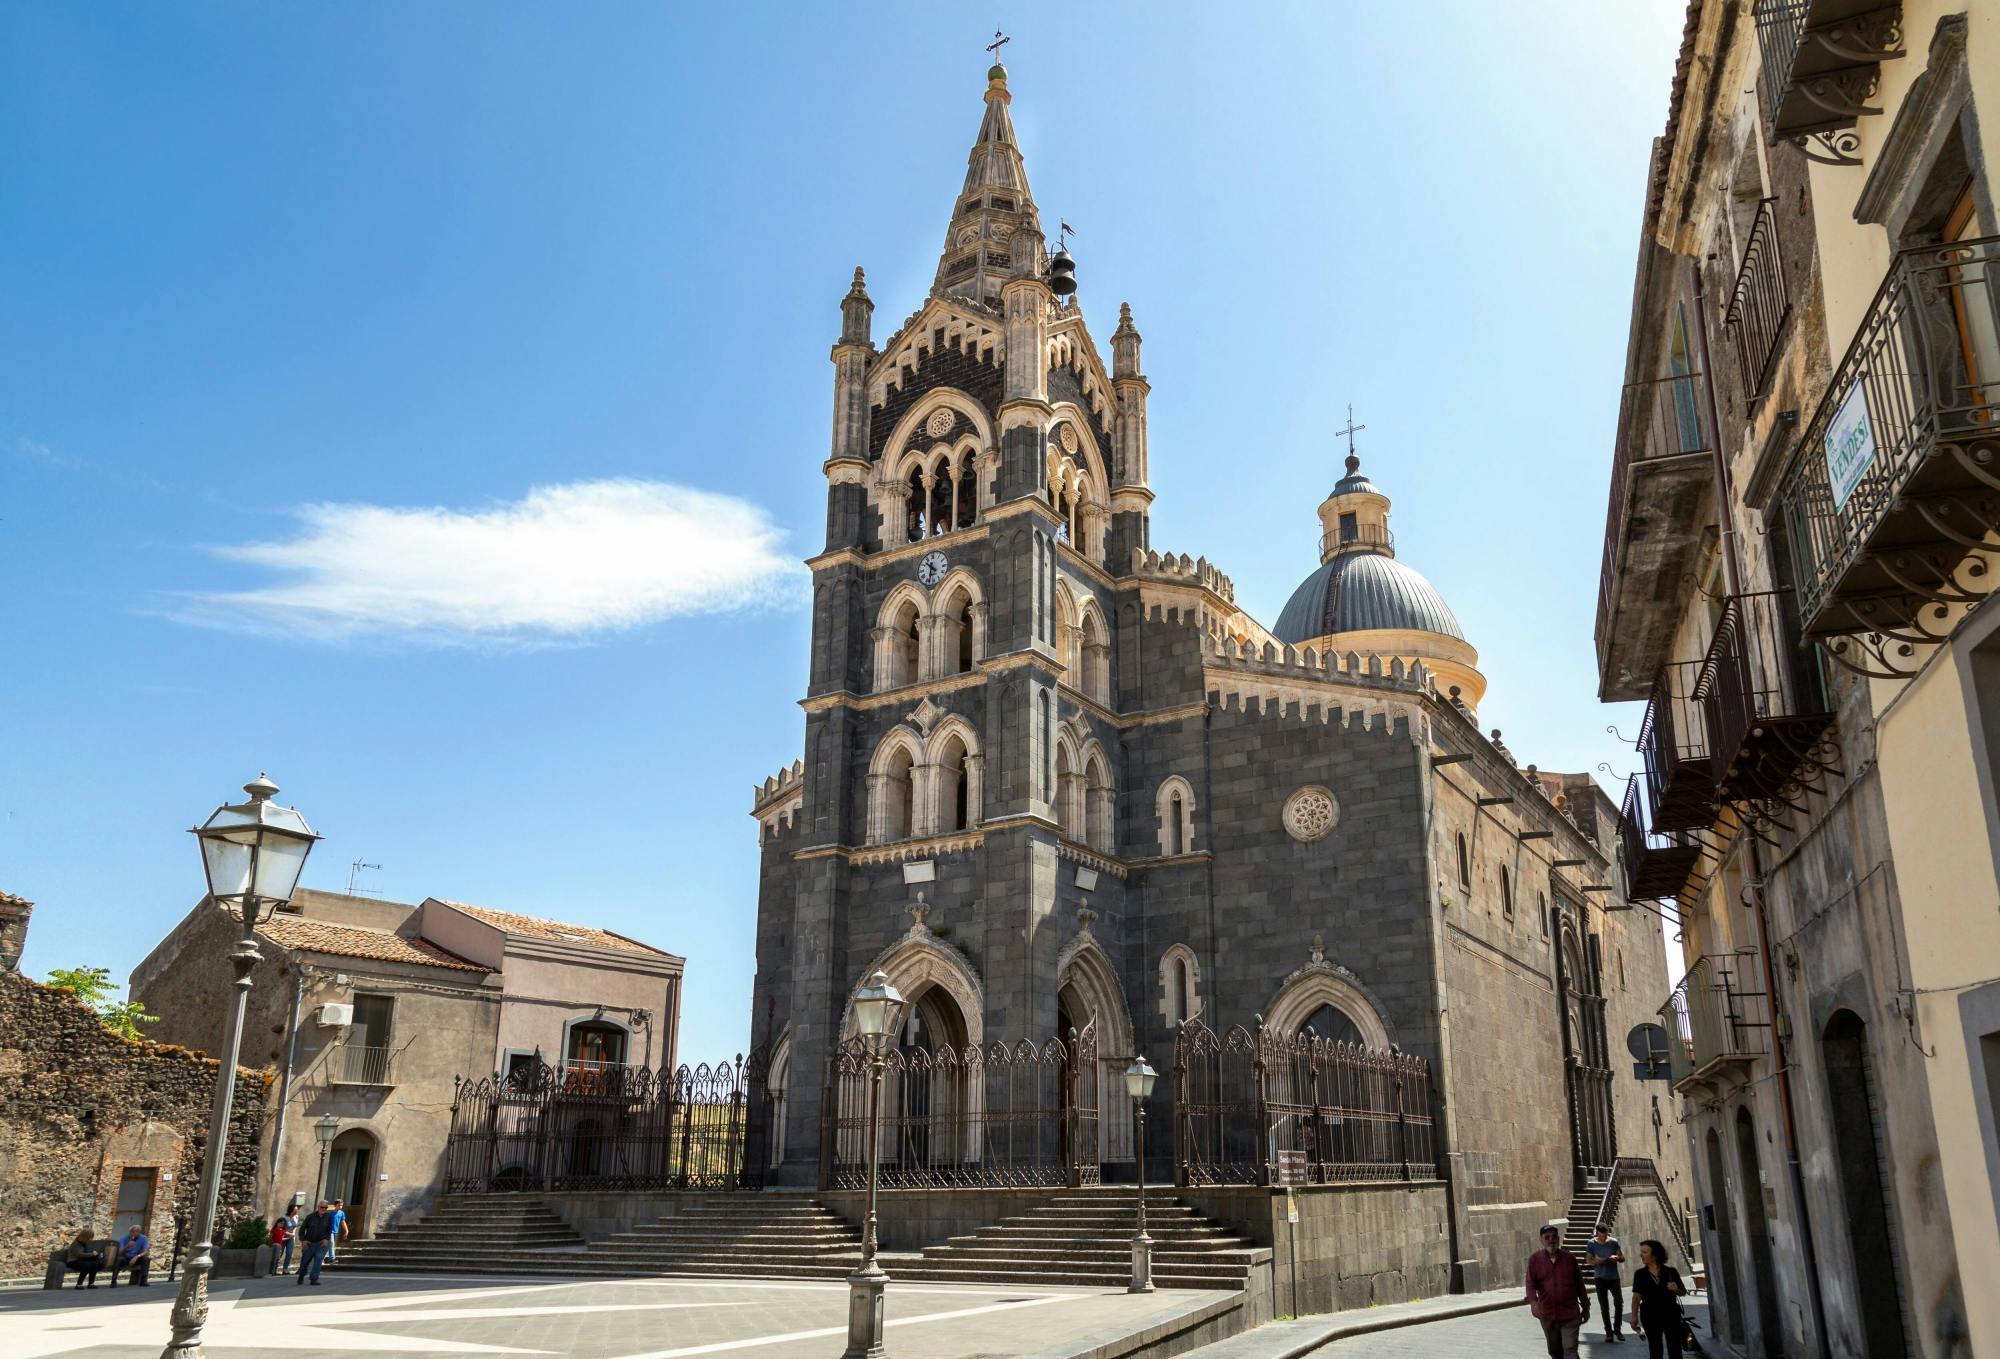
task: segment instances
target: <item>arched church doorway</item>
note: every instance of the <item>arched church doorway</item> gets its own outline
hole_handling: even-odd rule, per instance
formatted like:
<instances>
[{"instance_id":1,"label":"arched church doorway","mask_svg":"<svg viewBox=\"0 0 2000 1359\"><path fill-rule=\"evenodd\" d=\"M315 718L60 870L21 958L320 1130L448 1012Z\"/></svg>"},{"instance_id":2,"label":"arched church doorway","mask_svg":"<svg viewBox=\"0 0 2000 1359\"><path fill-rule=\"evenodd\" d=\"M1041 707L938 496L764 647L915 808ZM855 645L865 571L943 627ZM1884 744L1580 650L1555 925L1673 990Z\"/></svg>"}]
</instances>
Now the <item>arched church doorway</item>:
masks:
<instances>
[{"instance_id":1,"label":"arched church doorway","mask_svg":"<svg viewBox=\"0 0 2000 1359\"><path fill-rule=\"evenodd\" d=\"M1743 1344L1744 1330L1741 1302L1743 1294L1738 1268L1733 1218L1727 1188L1729 1183L1721 1139L1717 1131L1711 1127L1705 1135L1708 1186L1710 1199L1704 1225L1717 1256L1717 1267L1710 1271L1711 1286L1719 1303L1726 1338L1738 1345Z\"/></svg>"},{"instance_id":2,"label":"arched church doorway","mask_svg":"<svg viewBox=\"0 0 2000 1359\"><path fill-rule=\"evenodd\" d=\"M949 993L932 985L908 1000L898 1038L898 1062L894 1109L902 1142L900 1153L918 1164L936 1165L941 1151L947 1161L957 1159L952 1141L965 1113L967 1072L959 1062L939 1059L942 1053L961 1054L967 1045L966 1019Z\"/></svg>"},{"instance_id":3,"label":"arched church doorway","mask_svg":"<svg viewBox=\"0 0 2000 1359\"><path fill-rule=\"evenodd\" d=\"M1364 1039L1361 1029L1348 1013L1334 1005L1328 1003L1321 1005L1309 1015L1299 1027L1299 1034L1311 1033L1322 1040L1363 1046Z\"/></svg>"},{"instance_id":4,"label":"arched church doorway","mask_svg":"<svg viewBox=\"0 0 2000 1359\"><path fill-rule=\"evenodd\" d=\"M1857 1244L1891 1240L1888 1203L1884 1186L1882 1150L1874 1113L1873 1076L1865 1022L1851 1010L1840 1010L1829 1020L1821 1039L1840 1180L1846 1213L1846 1235ZM1904 1354L1908 1350L1895 1258L1857 1260L1854 1276L1867 1354Z\"/></svg>"},{"instance_id":5,"label":"arched church doorway","mask_svg":"<svg viewBox=\"0 0 2000 1359\"><path fill-rule=\"evenodd\" d=\"M1064 1093L1065 1102L1074 1098L1080 1106L1085 1141L1078 1146L1079 1157L1098 1166L1100 1177L1106 1165L1119 1166L1111 1178L1121 1178L1134 1161L1131 1102L1125 1091L1124 1073L1135 1051L1132 1024L1120 981L1096 942L1080 937L1058 969L1058 1034L1067 1049L1072 1043L1072 1033L1090 1036L1077 1073L1078 1094ZM1167 1089L1167 1081L1155 1086L1156 1097ZM1164 1121L1155 1127L1171 1127Z\"/></svg>"},{"instance_id":6,"label":"arched church doorway","mask_svg":"<svg viewBox=\"0 0 2000 1359\"><path fill-rule=\"evenodd\" d=\"M347 1216L347 1229L352 1238L365 1238L371 1234L370 1221L380 1160L378 1143L371 1134L360 1129L348 1129L337 1136L329 1149L323 1198L342 1200Z\"/></svg>"},{"instance_id":7,"label":"arched church doorway","mask_svg":"<svg viewBox=\"0 0 2000 1359\"><path fill-rule=\"evenodd\" d=\"M1735 1121L1748 1253L1751 1263L1760 1322L1761 1353L1774 1357L1782 1355L1782 1324L1775 1271L1771 1253L1768 1218L1755 1121L1749 1108L1738 1106Z\"/></svg>"},{"instance_id":8,"label":"arched church doorway","mask_svg":"<svg viewBox=\"0 0 2000 1359\"><path fill-rule=\"evenodd\" d=\"M1599 979L1601 962L1596 938L1582 936L1567 905L1556 958L1565 1073L1565 1090L1571 1129L1574 1186L1580 1189L1591 1175L1606 1175L1616 1156L1612 1102L1612 1077L1605 1021L1606 1004Z\"/></svg>"}]
</instances>

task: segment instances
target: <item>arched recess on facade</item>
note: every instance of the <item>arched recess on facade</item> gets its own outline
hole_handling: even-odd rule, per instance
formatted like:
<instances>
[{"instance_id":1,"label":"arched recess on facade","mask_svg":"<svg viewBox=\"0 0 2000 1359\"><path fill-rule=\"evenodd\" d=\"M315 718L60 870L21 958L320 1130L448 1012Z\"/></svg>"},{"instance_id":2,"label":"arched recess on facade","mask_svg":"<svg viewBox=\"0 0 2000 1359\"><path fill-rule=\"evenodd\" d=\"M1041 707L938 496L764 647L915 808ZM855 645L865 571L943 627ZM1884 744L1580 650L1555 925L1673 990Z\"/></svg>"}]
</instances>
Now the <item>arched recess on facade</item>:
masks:
<instances>
[{"instance_id":1,"label":"arched recess on facade","mask_svg":"<svg viewBox=\"0 0 2000 1359\"><path fill-rule=\"evenodd\" d=\"M1083 826L1082 840L1091 847L1109 853L1115 851L1115 790L1112 779L1110 761L1101 744L1093 737L1082 746Z\"/></svg>"},{"instance_id":2,"label":"arched recess on facade","mask_svg":"<svg viewBox=\"0 0 2000 1359\"><path fill-rule=\"evenodd\" d=\"M1346 1016L1353 1023L1366 1047L1377 1049L1389 1048L1392 1041L1388 1025L1374 1002L1355 981L1330 969L1310 968L1287 979L1265 1011L1265 1026L1268 1031L1289 1035L1297 1032L1325 1005Z\"/></svg>"},{"instance_id":3,"label":"arched recess on facade","mask_svg":"<svg viewBox=\"0 0 2000 1359\"><path fill-rule=\"evenodd\" d=\"M788 1111L793 1051L792 1029L788 1025L774 1047L769 1067L766 1086L770 1101L768 1126L766 1136L768 1147L768 1164L774 1168L783 1162L786 1148L786 1120Z\"/></svg>"},{"instance_id":4,"label":"arched recess on facade","mask_svg":"<svg viewBox=\"0 0 2000 1359\"><path fill-rule=\"evenodd\" d=\"M884 844L913 837L917 832L919 770L927 762L923 740L910 727L900 725L890 730L876 746L867 775L867 811L866 838L868 844Z\"/></svg>"},{"instance_id":5,"label":"arched recess on facade","mask_svg":"<svg viewBox=\"0 0 2000 1359\"><path fill-rule=\"evenodd\" d=\"M1198 1017L1202 1009L1200 994L1200 966L1198 957L1186 943L1174 943L1163 953L1158 970L1161 991L1160 1012L1167 1025L1175 1029L1182 1023Z\"/></svg>"},{"instance_id":6,"label":"arched recess on facade","mask_svg":"<svg viewBox=\"0 0 2000 1359\"><path fill-rule=\"evenodd\" d=\"M1073 403L1057 403L1049 426L1047 488L1050 505L1064 521L1063 537L1082 555L1101 563L1104 558L1106 532L1109 525L1109 479L1104 458L1087 419Z\"/></svg>"},{"instance_id":7,"label":"arched recess on facade","mask_svg":"<svg viewBox=\"0 0 2000 1359\"><path fill-rule=\"evenodd\" d=\"M1124 1073L1134 1053L1133 1023L1116 972L1094 937L1079 935L1058 958L1057 970L1058 1014L1068 1016L1059 1036L1068 1045L1072 1026L1080 1032L1085 1023L1095 1024L1098 1069L1096 1073L1100 1161L1131 1161L1133 1154L1130 1100L1125 1094Z\"/></svg>"},{"instance_id":8,"label":"arched recess on facade","mask_svg":"<svg viewBox=\"0 0 2000 1359\"><path fill-rule=\"evenodd\" d=\"M985 657L987 605L977 576L969 567L959 566L950 571L932 593L935 607L930 650L932 659L931 673L940 677L969 672Z\"/></svg>"},{"instance_id":9,"label":"arched recess on facade","mask_svg":"<svg viewBox=\"0 0 2000 1359\"><path fill-rule=\"evenodd\" d=\"M1057 822L1062 833L1070 839L1080 842L1084 839L1084 809L1083 773L1081 752L1074 734L1067 723L1058 723L1055 739L1055 806Z\"/></svg>"},{"instance_id":10,"label":"arched recess on facade","mask_svg":"<svg viewBox=\"0 0 2000 1359\"><path fill-rule=\"evenodd\" d=\"M1175 774L1163 780L1156 792L1155 808L1158 827L1159 851L1162 857L1174 857L1195 852L1194 794L1191 785L1185 777Z\"/></svg>"},{"instance_id":11,"label":"arched recess on facade","mask_svg":"<svg viewBox=\"0 0 2000 1359\"><path fill-rule=\"evenodd\" d=\"M1087 697L1100 704L1108 704L1110 700L1110 651L1109 632L1095 599L1087 597L1080 606L1075 643L1075 657L1070 675L1071 682Z\"/></svg>"},{"instance_id":12,"label":"arched recess on facade","mask_svg":"<svg viewBox=\"0 0 2000 1359\"><path fill-rule=\"evenodd\" d=\"M890 982L906 999L906 1011L922 1002L934 988L948 1002L956 1023L941 1027L961 1029L963 1047L984 1044L983 1007L983 986L971 964L961 952L925 929L905 935L866 966L851 988L843 1010L841 1030L844 1037L854 1035L853 994L879 971L886 973Z\"/></svg>"},{"instance_id":13,"label":"arched recess on facade","mask_svg":"<svg viewBox=\"0 0 2000 1359\"><path fill-rule=\"evenodd\" d=\"M895 425L885 443L879 479L873 489L886 543L912 541L973 523L993 499L991 471L997 446L991 422L983 406L966 392L942 386L926 392ZM939 409L951 409L971 423L971 433L961 430L947 440L930 434L929 421Z\"/></svg>"},{"instance_id":14,"label":"arched recess on facade","mask_svg":"<svg viewBox=\"0 0 2000 1359\"><path fill-rule=\"evenodd\" d=\"M1053 593L1054 606L1056 653L1064 666L1064 682L1076 686L1080 677L1080 665L1077 648L1079 613L1075 597L1067 581L1058 578Z\"/></svg>"},{"instance_id":15,"label":"arched recess on facade","mask_svg":"<svg viewBox=\"0 0 2000 1359\"><path fill-rule=\"evenodd\" d=\"M930 814L927 823L919 828L919 834L945 834L972 829L983 816L982 753L976 731L964 717L954 714L938 724L927 743Z\"/></svg>"},{"instance_id":16,"label":"arched recess on facade","mask_svg":"<svg viewBox=\"0 0 2000 1359\"><path fill-rule=\"evenodd\" d=\"M853 994L880 970L906 1001L894 1043L905 1049L921 1048L932 1054L947 1046L959 1053L984 1045L983 987L968 958L919 924L864 967L849 992L840 1024L843 1039L856 1034ZM955 1063L956 1076L948 1078L934 1070L924 1078L899 1080L885 1095L883 1117L918 1116L938 1138L966 1137L960 1154L975 1158L979 1151L978 1115L982 1114L987 1096L982 1082L970 1075L971 1067Z\"/></svg>"},{"instance_id":17,"label":"arched recess on facade","mask_svg":"<svg viewBox=\"0 0 2000 1359\"><path fill-rule=\"evenodd\" d=\"M917 682L925 673L924 624L931 611L930 598L913 582L904 581L891 590L880 609L872 636L874 644L874 688L878 692Z\"/></svg>"}]
</instances>

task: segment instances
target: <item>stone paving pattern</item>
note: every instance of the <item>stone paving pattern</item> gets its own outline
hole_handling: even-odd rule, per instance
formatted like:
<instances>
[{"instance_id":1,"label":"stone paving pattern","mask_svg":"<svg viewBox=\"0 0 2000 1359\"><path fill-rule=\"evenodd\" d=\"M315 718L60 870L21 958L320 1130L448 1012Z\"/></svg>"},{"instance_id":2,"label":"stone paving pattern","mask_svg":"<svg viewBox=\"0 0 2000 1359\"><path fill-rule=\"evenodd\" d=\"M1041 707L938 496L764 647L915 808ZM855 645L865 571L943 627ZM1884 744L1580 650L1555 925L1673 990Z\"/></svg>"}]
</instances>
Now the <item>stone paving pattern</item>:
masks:
<instances>
[{"instance_id":1,"label":"stone paving pattern","mask_svg":"<svg viewBox=\"0 0 2000 1359\"><path fill-rule=\"evenodd\" d=\"M387 1279L329 1274L319 1289L301 1288L290 1278L226 1282L213 1291L206 1349L210 1355L282 1355L286 1359L348 1359L359 1354L561 1355L581 1359L678 1359L699 1354L741 1353L760 1359L827 1359L844 1345L848 1289L840 1282L680 1279L574 1282ZM1138 1296L1098 1289L901 1284L888 1290L888 1345L896 1359L994 1359L998 1356L1060 1355L1205 1309L1235 1295L1184 1289ZM60 1355L96 1359L152 1359L167 1339L172 1287L0 1294L0 1355L15 1359Z\"/></svg>"}]
</instances>

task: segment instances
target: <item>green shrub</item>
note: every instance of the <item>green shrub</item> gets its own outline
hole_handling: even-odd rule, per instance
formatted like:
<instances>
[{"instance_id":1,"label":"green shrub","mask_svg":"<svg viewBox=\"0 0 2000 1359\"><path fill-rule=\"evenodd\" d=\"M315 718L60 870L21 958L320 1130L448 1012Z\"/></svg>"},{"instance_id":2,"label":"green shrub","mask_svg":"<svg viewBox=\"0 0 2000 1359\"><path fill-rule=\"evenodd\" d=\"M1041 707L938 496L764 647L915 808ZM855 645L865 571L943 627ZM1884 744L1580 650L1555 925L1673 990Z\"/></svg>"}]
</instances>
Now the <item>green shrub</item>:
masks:
<instances>
[{"instance_id":1,"label":"green shrub","mask_svg":"<svg viewBox=\"0 0 2000 1359\"><path fill-rule=\"evenodd\" d=\"M269 1243L269 1226L265 1218L259 1216L240 1220L232 1228L223 1244L225 1249L251 1249Z\"/></svg>"}]
</instances>

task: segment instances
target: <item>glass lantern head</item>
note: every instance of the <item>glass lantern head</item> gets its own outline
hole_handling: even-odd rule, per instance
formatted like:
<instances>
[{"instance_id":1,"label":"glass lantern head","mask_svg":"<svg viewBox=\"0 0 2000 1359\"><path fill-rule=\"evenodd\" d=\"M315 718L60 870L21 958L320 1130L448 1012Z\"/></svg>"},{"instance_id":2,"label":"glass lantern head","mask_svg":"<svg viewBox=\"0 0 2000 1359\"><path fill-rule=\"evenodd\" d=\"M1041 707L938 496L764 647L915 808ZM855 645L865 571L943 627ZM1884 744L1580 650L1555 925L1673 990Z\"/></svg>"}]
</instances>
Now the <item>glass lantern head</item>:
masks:
<instances>
[{"instance_id":1,"label":"glass lantern head","mask_svg":"<svg viewBox=\"0 0 2000 1359\"><path fill-rule=\"evenodd\" d=\"M273 907L291 900L312 845L320 838L296 810L270 801L279 788L262 774L244 787L249 801L221 806L202 825L191 830L200 841L210 898L231 907Z\"/></svg>"},{"instance_id":2,"label":"glass lantern head","mask_svg":"<svg viewBox=\"0 0 2000 1359\"><path fill-rule=\"evenodd\" d=\"M866 985L855 994L853 1006L857 1031L866 1038L877 1038L892 1031L900 1017L905 998L890 983L886 972L877 971Z\"/></svg>"},{"instance_id":3,"label":"glass lantern head","mask_svg":"<svg viewBox=\"0 0 2000 1359\"><path fill-rule=\"evenodd\" d=\"M1136 1100L1150 1098L1158 1073L1149 1065L1144 1056L1137 1056L1125 1074L1126 1082L1129 1095Z\"/></svg>"}]
</instances>

